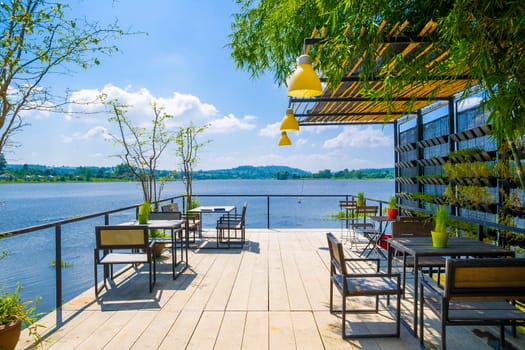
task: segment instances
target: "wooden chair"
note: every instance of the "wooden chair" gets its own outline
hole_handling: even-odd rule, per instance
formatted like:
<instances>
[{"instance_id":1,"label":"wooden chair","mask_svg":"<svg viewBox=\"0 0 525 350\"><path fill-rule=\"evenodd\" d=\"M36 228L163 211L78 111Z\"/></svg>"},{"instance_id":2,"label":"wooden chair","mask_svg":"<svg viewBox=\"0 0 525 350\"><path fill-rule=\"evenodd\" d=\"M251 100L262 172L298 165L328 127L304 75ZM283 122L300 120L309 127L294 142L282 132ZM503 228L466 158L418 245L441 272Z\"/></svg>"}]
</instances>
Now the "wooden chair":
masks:
<instances>
[{"instance_id":1,"label":"wooden chair","mask_svg":"<svg viewBox=\"0 0 525 350\"><path fill-rule=\"evenodd\" d=\"M162 205L161 207L161 211L164 212L179 212L178 205L177 203L169 203L171 204Z\"/></svg>"},{"instance_id":2,"label":"wooden chair","mask_svg":"<svg viewBox=\"0 0 525 350\"><path fill-rule=\"evenodd\" d=\"M148 264L149 270L149 291L152 292L156 279L156 263L153 250L153 243L149 241L148 225L119 225L117 226L96 226L96 246L94 250L94 265L95 287L95 295L99 294L97 267L100 265L104 266L104 287L107 288L106 281L110 277L112 279L118 275L113 273L113 265L130 264Z\"/></svg>"},{"instance_id":3,"label":"wooden chair","mask_svg":"<svg viewBox=\"0 0 525 350\"><path fill-rule=\"evenodd\" d=\"M226 243L230 244L232 240L236 241L242 245L240 246L244 245L245 239L245 219L247 207L247 203L244 203L241 214L230 214L222 215L217 221L216 227L217 233L217 242L222 243Z\"/></svg>"},{"instance_id":4,"label":"wooden chair","mask_svg":"<svg viewBox=\"0 0 525 350\"><path fill-rule=\"evenodd\" d=\"M367 219L367 217L377 215L379 207L377 206L357 206L355 210L356 221L351 224L352 229L360 233L367 239L367 243L365 247L361 252L362 257L365 253L368 258L373 251L379 252L378 249L378 240L381 234L380 230L377 230L374 223ZM382 253L379 254L383 255Z\"/></svg>"},{"instance_id":5,"label":"wooden chair","mask_svg":"<svg viewBox=\"0 0 525 350\"><path fill-rule=\"evenodd\" d=\"M393 221L391 225L392 231L392 238L409 237L417 236L426 237L430 237L433 225L429 218L417 217L405 217L397 221ZM417 268L422 271L426 268L430 276L434 274L434 269L437 269L438 277L438 284L441 276L441 272L445 265L445 258L441 257L423 257L419 259ZM406 268L414 268L414 258L405 254L401 256L403 267L402 281L403 291L405 290L406 282ZM394 257L399 257L395 252L394 253Z\"/></svg>"},{"instance_id":6,"label":"wooden chair","mask_svg":"<svg viewBox=\"0 0 525 350\"><path fill-rule=\"evenodd\" d=\"M494 325L500 327L499 349L505 349L505 336L504 329L505 325L513 325L513 335L515 336L515 325L520 324L525 324L525 313L514 306L511 302L515 300L525 299L525 259L493 258L477 259L447 259L445 270L446 280L443 289L437 289L426 280L420 281L420 344L424 345L424 307L427 306L439 317L441 325L441 349L446 350L446 326L477 325Z\"/></svg>"},{"instance_id":7,"label":"wooden chair","mask_svg":"<svg viewBox=\"0 0 525 350\"><path fill-rule=\"evenodd\" d=\"M391 274L381 273L379 259L353 258L345 258L343 246L332 233L327 233L327 237L330 255L330 313L342 313L342 335L343 339L354 338L391 337L399 337L400 333L400 301L401 297L400 278L399 274ZM379 296L393 296L396 295L395 328L393 332L386 333L346 334L346 314L353 312L379 312ZM346 303L346 298L365 296L375 297L375 308L362 310L347 310ZM348 264L351 262L359 262L376 262L376 270L370 273L358 273ZM333 293L334 285L340 293L342 297L342 310L338 311L334 310L333 303Z\"/></svg>"},{"instance_id":8,"label":"wooden chair","mask_svg":"<svg viewBox=\"0 0 525 350\"><path fill-rule=\"evenodd\" d=\"M188 235L191 233L193 238L188 242L195 243L196 233L201 231L200 223L200 216L198 213L194 213L182 215L178 208L178 203L170 203L172 204L163 205L161 208L162 212L176 212L182 216L177 219L184 219L185 221L182 226L184 235Z\"/></svg>"}]
</instances>

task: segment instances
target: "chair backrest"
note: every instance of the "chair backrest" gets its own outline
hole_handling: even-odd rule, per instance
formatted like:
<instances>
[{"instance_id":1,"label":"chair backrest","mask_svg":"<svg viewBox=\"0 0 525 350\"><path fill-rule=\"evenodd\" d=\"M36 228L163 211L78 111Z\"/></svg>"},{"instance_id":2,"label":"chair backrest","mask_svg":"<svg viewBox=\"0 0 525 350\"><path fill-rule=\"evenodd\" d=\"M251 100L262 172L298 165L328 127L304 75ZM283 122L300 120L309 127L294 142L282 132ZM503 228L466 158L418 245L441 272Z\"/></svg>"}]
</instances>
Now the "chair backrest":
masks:
<instances>
[{"instance_id":1,"label":"chair backrest","mask_svg":"<svg viewBox=\"0 0 525 350\"><path fill-rule=\"evenodd\" d=\"M355 211L356 215L362 215L367 216L372 215L376 215L378 211L379 206L363 206L359 207L356 207Z\"/></svg>"},{"instance_id":2,"label":"chair backrest","mask_svg":"<svg viewBox=\"0 0 525 350\"><path fill-rule=\"evenodd\" d=\"M411 236L430 236L433 228L433 223L430 221L394 221L391 223L392 231L392 237L394 238L398 237Z\"/></svg>"},{"instance_id":3,"label":"chair backrest","mask_svg":"<svg viewBox=\"0 0 525 350\"><path fill-rule=\"evenodd\" d=\"M350 208L350 207L355 208L357 202L354 200L340 200L339 203L340 207L343 208L347 207Z\"/></svg>"},{"instance_id":4,"label":"chair backrest","mask_svg":"<svg viewBox=\"0 0 525 350\"><path fill-rule=\"evenodd\" d=\"M97 249L133 249L144 248L149 245L149 231L147 225L115 225L111 226L107 225L108 226L96 226L96 245Z\"/></svg>"},{"instance_id":5,"label":"chair backrest","mask_svg":"<svg viewBox=\"0 0 525 350\"><path fill-rule=\"evenodd\" d=\"M149 220L181 220L182 216L180 212L151 212L149 215Z\"/></svg>"},{"instance_id":6,"label":"chair backrest","mask_svg":"<svg viewBox=\"0 0 525 350\"><path fill-rule=\"evenodd\" d=\"M161 207L161 211L164 212L179 212L178 205L178 203L169 203L171 204L163 205Z\"/></svg>"},{"instance_id":7,"label":"chair backrest","mask_svg":"<svg viewBox=\"0 0 525 350\"><path fill-rule=\"evenodd\" d=\"M345 275L349 274L348 273L346 266L343 247L342 243L331 233L327 233L327 238L330 255L331 272L332 276L335 273Z\"/></svg>"},{"instance_id":8,"label":"chair backrest","mask_svg":"<svg viewBox=\"0 0 525 350\"><path fill-rule=\"evenodd\" d=\"M479 258L477 259L447 259L445 268L446 272L445 289L445 298L452 299L459 299L468 297L472 298L503 299L521 299L525 298L525 259L503 258Z\"/></svg>"}]
</instances>

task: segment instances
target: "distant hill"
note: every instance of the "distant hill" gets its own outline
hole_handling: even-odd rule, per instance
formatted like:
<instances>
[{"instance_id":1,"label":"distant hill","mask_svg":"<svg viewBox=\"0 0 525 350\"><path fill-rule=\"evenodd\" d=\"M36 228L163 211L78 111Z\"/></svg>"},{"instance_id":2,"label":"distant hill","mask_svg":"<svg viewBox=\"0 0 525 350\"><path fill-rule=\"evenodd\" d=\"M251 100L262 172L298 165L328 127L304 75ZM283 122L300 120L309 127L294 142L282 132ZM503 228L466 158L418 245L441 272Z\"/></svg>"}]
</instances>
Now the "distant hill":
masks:
<instances>
[{"instance_id":1,"label":"distant hill","mask_svg":"<svg viewBox=\"0 0 525 350\"><path fill-rule=\"evenodd\" d=\"M295 168L284 166L240 166L238 167L229 169L207 170L200 170L195 172L193 178L198 179L273 179L277 178L277 175L281 173L288 173L291 178L298 178L311 177L313 173Z\"/></svg>"},{"instance_id":2,"label":"distant hill","mask_svg":"<svg viewBox=\"0 0 525 350\"><path fill-rule=\"evenodd\" d=\"M206 170L198 170L194 172L194 179L198 180L215 179L277 179L281 180L294 179L357 179L361 180L374 179L394 179L394 168L366 169L332 171L328 169L318 171L314 173L296 168L275 165L269 166L250 166L246 165L228 169ZM35 182L96 181L136 181L126 164L120 164L114 167L95 167L91 166L73 167L56 167L41 165L15 165L7 164L4 169L0 169L0 181ZM166 170L156 170L158 176L164 176L178 180L183 176L180 172L174 175L172 171Z\"/></svg>"}]
</instances>

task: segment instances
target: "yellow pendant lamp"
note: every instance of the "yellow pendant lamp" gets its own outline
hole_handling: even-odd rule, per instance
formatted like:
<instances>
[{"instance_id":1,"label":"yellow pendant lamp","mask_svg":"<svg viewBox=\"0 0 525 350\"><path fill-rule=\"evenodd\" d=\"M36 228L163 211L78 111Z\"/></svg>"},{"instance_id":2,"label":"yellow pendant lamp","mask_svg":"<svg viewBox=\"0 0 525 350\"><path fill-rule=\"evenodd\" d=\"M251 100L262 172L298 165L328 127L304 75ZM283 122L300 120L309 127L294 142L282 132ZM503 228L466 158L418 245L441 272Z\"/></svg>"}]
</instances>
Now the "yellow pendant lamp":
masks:
<instances>
[{"instance_id":1,"label":"yellow pendant lamp","mask_svg":"<svg viewBox=\"0 0 525 350\"><path fill-rule=\"evenodd\" d=\"M278 143L278 146L289 146L291 145L291 141L288 136L286 132L281 132L281 136Z\"/></svg>"},{"instance_id":2,"label":"yellow pendant lamp","mask_svg":"<svg viewBox=\"0 0 525 350\"><path fill-rule=\"evenodd\" d=\"M297 67L290 77L288 85L288 96L300 98L304 98L318 96L322 95L322 86L319 78L313 69L311 63L312 63L311 59L308 55L304 54L297 59Z\"/></svg>"},{"instance_id":3,"label":"yellow pendant lamp","mask_svg":"<svg viewBox=\"0 0 525 350\"><path fill-rule=\"evenodd\" d=\"M281 123L280 127L280 131L283 132L295 132L299 131L299 126L298 122L295 117L292 109L288 108L286 113Z\"/></svg>"}]
</instances>

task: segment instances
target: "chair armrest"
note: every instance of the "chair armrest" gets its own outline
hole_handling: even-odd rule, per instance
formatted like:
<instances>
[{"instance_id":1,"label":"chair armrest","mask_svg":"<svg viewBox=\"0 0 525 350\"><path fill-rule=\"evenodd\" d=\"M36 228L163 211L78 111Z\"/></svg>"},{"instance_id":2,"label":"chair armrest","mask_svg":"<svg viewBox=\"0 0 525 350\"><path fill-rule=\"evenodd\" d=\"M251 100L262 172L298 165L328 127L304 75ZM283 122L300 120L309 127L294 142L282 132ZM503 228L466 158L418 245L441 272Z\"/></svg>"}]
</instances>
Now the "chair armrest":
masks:
<instances>
[{"instance_id":1,"label":"chair armrest","mask_svg":"<svg viewBox=\"0 0 525 350\"><path fill-rule=\"evenodd\" d=\"M358 273L344 276L347 278L360 277L389 277L387 278L396 277L400 277L401 274L396 272L397 273L384 273L381 272L377 273Z\"/></svg>"},{"instance_id":2,"label":"chair armrest","mask_svg":"<svg viewBox=\"0 0 525 350\"><path fill-rule=\"evenodd\" d=\"M345 278L350 278L348 279L356 278L360 278L364 277L369 278L383 278L396 279L397 281L397 285L398 289L401 288L401 274L399 273L383 273L380 272L376 273L370 273L358 274L346 275Z\"/></svg>"},{"instance_id":3,"label":"chair armrest","mask_svg":"<svg viewBox=\"0 0 525 350\"><path fill-rule=\"evenodd\" d=\"M345 258L344 260L345 262L350 261L360 261L371 262L375 262L377 271L381 270L380 269L380 259L376 258Z\"/></svg>"}]
</instances>

